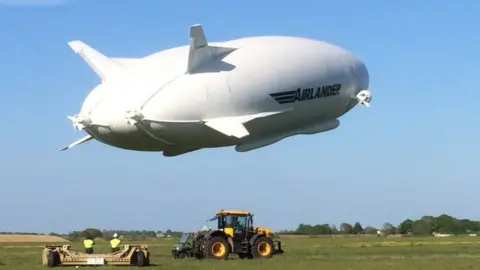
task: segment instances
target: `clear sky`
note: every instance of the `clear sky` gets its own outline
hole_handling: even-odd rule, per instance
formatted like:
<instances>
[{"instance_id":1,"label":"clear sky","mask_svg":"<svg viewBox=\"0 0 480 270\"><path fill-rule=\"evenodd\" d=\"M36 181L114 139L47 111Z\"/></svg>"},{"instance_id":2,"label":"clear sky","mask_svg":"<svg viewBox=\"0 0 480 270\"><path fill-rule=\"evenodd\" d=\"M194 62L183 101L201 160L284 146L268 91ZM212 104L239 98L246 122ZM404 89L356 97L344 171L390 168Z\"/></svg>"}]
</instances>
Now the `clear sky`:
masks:
<instances>
[{"instance_id":1,"label":"clear sky","mask_svg":"<svg viewBox=\"0 0 480 270\"><path fill-rule=\"evenodd\" d=\"M0 0L0 113L2 121L0 137L0 231L66 232L87 227L110 229L197 229L219 208L239 208L253 211L259 224L276 229L294 229L301 222L310 224L352 222L380 226L387 221L397 224L404 219L445 213L460 217L480 219L478 203L480 150L479 95L480 2L436 0L408 1L260 1L246 0L235 3L223 0L195 1L156 1L78 0L69 2L48 0ZM202 23L209 41L220 41L255 35L293 35L324 40L344 47L363 59L369 70L373 98L371 108L358 107L343 117L339 128L325 134L292 137L270 146L249 153L236 153L233 148L204 150L173 158L165 158L159 153L145 153L121 150L93 141L65 152L57 150L83 136L66 117L78 112L84 99L99 80L82 59L68 48L67 41L79 39L111 57L140 57L163 49L187 44L189 25Z\"/></svg>"}]
</instances>

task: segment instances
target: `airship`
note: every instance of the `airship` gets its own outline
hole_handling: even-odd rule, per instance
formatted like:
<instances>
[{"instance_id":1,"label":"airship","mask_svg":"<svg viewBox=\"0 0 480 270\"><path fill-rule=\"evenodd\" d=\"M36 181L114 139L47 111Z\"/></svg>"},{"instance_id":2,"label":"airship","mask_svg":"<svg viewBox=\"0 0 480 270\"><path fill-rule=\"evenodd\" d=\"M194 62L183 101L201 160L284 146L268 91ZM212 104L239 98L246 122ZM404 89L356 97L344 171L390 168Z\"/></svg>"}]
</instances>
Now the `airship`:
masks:
<instances>
[{"instance_id":1,"label":"airship","mask_svg":"<svg viewBox=\"0 0 480 270\"><path fill-rule=\"evenodd\" d=\"M219 42L208 42L201 24L191 25L189 32L189 44L160 51L140 58L126 57L109 57L79 40L67 42L71 49L80 56L99 78L99 83L86 97L78 114L68 117L73 123L74 129L84 131L86 136L60 150L65 150L94 139L108 146L128 150L161 152L167 158L205 149L224 147L233 147L238 152L245 152L271 145L291 136L315 134L332 130L339 126L341 117L358 105L369 107L372 96L369 90L369 73L363 61L345 49L326 42L308 38L289 36L254 36Z\"/></svg>"}]
</instances>

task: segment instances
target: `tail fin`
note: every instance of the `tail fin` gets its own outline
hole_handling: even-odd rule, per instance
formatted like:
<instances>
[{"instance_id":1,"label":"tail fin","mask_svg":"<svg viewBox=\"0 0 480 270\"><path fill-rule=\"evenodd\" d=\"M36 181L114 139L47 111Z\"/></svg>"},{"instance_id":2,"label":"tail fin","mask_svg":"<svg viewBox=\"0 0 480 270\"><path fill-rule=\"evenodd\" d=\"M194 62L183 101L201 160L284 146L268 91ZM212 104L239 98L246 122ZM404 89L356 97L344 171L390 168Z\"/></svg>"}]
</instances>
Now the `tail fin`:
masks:
<instances>
[{"instance_id":1,"label":"tail fin","mask_svg":"<svg viewBox=\"0 0 480 270\"><path fill-rule=\"evenodd\" d=\"M187 68L186 73L193 73L196 69L200 67L207 62L218 56L222 54L231 52L237 49L235 48L225 47L211 46L209 45L202 26L199 24L190 26L190 44L188 60Z\"/></svg>"},{"instance_id":2,"label":"tail fin","mask_svg":"<svg viewBox=\"0 0 480 270\"><path fill-rule=\"evenodd\" d=\"M74 52L79 54L84 60L100 78L103 82L112 74L116 72L123 67L117 62L107 57L101 53L79 40L68 42L68 44Z\"/></svg>"}]
</instances>

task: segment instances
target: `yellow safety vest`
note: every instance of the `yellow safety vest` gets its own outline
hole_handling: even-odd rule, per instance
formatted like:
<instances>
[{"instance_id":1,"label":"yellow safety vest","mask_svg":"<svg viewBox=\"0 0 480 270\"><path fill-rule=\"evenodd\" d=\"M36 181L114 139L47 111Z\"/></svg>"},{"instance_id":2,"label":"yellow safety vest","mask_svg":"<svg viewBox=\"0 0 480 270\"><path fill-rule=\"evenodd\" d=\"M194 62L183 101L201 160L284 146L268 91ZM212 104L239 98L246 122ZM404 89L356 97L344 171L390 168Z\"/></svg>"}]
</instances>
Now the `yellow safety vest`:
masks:
<instances>
[{"instance_id":1,"label":"yellow safety vest","mask_svg":"<svg viewBox=\"0 0 480 270\"><path fill-rule=\"evenodd\" d=\"M113 248L119 247L117 246L119 245L121 241L119 239L115 238L110 241L112 249Z\"/></svg>"},{"instance_id":2,"label":"yellow safety vest","mask_svg":"<svg viewBox=\"0 0 480 270\"><path fill-rule=\"evenodd\" d=\"M93 247L94 243L94 241L89 239L86 239L83 241L85 248L89 248Z\"/></svg>"}]
</instances>

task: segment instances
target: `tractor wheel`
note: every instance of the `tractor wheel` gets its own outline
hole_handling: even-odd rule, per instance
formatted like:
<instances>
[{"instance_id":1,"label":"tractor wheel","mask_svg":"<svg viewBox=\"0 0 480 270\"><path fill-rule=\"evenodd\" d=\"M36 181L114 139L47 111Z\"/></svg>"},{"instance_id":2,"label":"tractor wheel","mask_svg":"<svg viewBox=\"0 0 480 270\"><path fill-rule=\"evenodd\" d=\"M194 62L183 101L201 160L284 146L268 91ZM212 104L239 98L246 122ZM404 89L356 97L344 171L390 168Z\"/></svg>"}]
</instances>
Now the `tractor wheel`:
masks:
<instances>
[{"instance_id":1,"label":"tractor wheel","mask_svg":"<svg viewBox=\"0 0 480 270\"><path fill-rule=\"evenodd\" d=\"M204 255L204 250L205 240L204 235L199 235L195 238L194 245L195 247L194 252L194 256L195 258L200 260L203 259Z\"/></svg>"},{"instance_id":2,"label":"tractor wheel","mask_svg":"<svg viewBox=\"0 0 480 270\"><path fill-rule=\"evenodd\" d=\"M136 265L139 266L144 266L146 265L146 261L145 254L141 251L137 251L136 256Z\"/></svg>"},{"instance_id":3,"label":"tractor wheel","mask_svg":"<svg viewBox=\"0 0 480 270\"><path fill-rule=\"evenodd\" d=\"M224 238L220 236L216 236L206 241L204 249L204 257L208 258L221 259L227 259L230 252L230 247L228 243Z\"/></svg>"},{"instance_id":4,"label":"tractor wheel","mask_svg":"<svg viewBox=\"0 0 480 270\"><path fill-rule=\"evenodd\" d=\"M184 259L187 258L187 253L185 252L181 252L178 254L178 258L180 259Z\"/></svg>"},{"instance_id":5,"label":"tractor wheel","mask_svg":"<svg viewBox=\"0 0 480 270\"><path fill-rule=\"evenodd\" d=\"M56 252L49 251L47 255L47 266L50 267L55 267L57 264L56 256Z\"/></svg>"},{"instance_id":6,"label":"tractor wheel","mask_svg":"<svg viewBox=\"0 0 480 270\"><path fill-rule=\"evenodd\" d=\"M270 258L273 256L274 252L274 246L273 241L269 238L265 236L261 236L256 239L256 240L251 249L251 253L254 258Z\"/></svg>"},{"instance_id":7,"label":"tractor wheel","mask_svg":"<svg viewBox=\"0 0 480 270\"><path fill-rule=\"evenodd\" d=\"M146 253L145 262L145 266L149 266L150 264L150 254L148 250Z\"/></svg>"}]
</instances>

